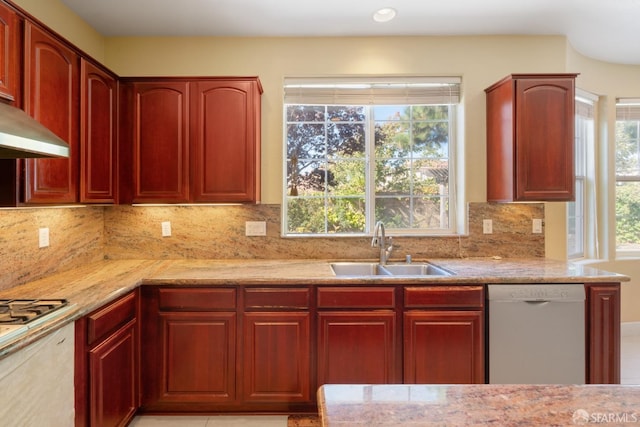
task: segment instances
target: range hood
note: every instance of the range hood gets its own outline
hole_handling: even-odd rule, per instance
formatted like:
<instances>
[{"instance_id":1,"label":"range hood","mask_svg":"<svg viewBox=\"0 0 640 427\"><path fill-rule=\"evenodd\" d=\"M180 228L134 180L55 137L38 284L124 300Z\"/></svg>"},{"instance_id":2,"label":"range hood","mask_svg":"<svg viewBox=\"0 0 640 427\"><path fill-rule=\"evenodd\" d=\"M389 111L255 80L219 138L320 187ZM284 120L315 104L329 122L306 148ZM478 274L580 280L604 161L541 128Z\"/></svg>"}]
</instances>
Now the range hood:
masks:
<instances>
[{"instance_id":1,"label":"range hood","mask_svg":"<svg viewBox=\"0 0 640 427\"><path fill-rule=\"evenodd\" d=\"M69 157L69 147L67 143L25 112L13 106L0 102L0 159L29 158Z\"/></svg>"}]
</instances>

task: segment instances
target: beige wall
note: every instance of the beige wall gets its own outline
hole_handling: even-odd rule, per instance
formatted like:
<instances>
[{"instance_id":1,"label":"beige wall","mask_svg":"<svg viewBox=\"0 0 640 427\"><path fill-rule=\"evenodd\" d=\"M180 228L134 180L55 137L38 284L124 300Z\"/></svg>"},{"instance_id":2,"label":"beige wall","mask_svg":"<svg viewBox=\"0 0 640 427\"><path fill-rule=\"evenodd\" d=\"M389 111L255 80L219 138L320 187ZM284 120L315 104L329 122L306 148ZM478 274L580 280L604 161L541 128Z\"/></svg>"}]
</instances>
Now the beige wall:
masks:
<instances>
[{"instance_id":1,"label":"beige wall","mask_svg":"<svg viewBox=\"0 0 640 427\"><path fill-rule=\"evenodd\" d=\"M19 5L122 76L169 75L259 75L266 90L263 99L263 166L262 186L263 202L277 204L281 203L282 181L282 116L281 83L284 76L355 74L403 74L458 75L463 77L463 108L464 120L460 127L460 139L465 144L458 153L464 180L460 188L465 202L480 202L485 200L485 114L483 89L507 74L519 72L580 72L577 84L580 88L602 95L601 131L604 137L598 150L600 181L604 183L598 189L599 200L612 200L612 129L615 96L640 96L639 67L604 63L586 58L574 51L562 36L535 37L515 36L460 37L280 38L103 38L84 23L58 0L13 0ZM564 260L566 250L565 207L564 203L548 203L545 208L546 256ZM604 264L609 270L624 272L632 276L634 283L623 288L623 319L640 321L640 312L634 309L640 302L640 289L635 282L640 282L640 260L625 260ZM613 232L613 216L610 206L598 212L600 242ZM600 244L600 258L614 258L613 247Z\"/></svg>"},{"instance_id":2,"label":"beige wall","mask_svg":"<svg viewBox=\"0 0 640 427\"><path fill-rule=\"evenodd\" d=\"M106 39L91 27L83 20L70 10L65 4L58 0L9 0L42 22L61 36L71 42L87 54L98 61L106 65L104 58L105 43Z\"/></svg>"}]
</instances>

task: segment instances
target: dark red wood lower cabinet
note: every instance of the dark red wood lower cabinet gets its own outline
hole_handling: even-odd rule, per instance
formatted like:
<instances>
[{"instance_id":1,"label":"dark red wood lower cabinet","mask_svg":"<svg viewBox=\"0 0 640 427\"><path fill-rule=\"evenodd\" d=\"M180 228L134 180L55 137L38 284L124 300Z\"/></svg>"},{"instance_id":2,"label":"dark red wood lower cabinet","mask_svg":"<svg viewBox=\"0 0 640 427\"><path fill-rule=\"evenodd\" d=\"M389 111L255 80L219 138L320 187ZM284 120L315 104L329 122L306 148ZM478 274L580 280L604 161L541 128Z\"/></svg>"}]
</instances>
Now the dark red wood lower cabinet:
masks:
<instances>
[{"instance_id":1,"label":"dark red wood lower cabinet","mask_svg":"<svg viewBox=\"0 0 640 427\"><path fill-rule=\"evenodd\" d=\"M398 334L396 324L396 312L389 310L376 311L322 312L318 313L318 386L325 384L353 383L364 384L390 384L400 382L397 355Z\"/></svg>"},{"instance_id":2,"label":"dark red wood lower cabinet","mask_svg":"<svg viewBox=\"0 0 640 427\"><path fill-rule=\"evenodd\" d=\"M159 329L152 335L158 338L152 341L148 337L144 337L147 364L143 366L144 377L143 408L151 410L166 409L179 411L183 404L184 408L201 409L213 408L222 404L233 404L236 400L236 312L163 312L155 319L149 319L151 324L145 326Z\"/></svg>"},{"instance_id":3,"label":"dark red wood lower cabinet","mask_svg":"<svg viewBox=\"0 0 640 427\"><path fill-rule=\"evenodd\" d=\"M482 311L413 311L404 313L404 383L411 384L463 384L484 383L484 346L483 321L484 315Z\"/></svg>"},{"instance_id":4,"label":"dark red wood lower cabinet","mask_svg":"<svg viewBox=\"0 0 640 427\"><path fill-rule=\"evenodd\" d=\"M587 374L587 384L620 384L620 349L621 343L620 332L620 299L621 289L619 283L596 284L585 284L586 290L586 310Z\"/></svg>"},{"instance_id":5,"label":"dark red wood lower cabinet","mask_svg":"<svg viewBox=\"0 0 640 427\"><path fill-rule=\"evenodd\" d=\"M244 314L244 361L243 366L244 402L256 403L267 402L278 403L309 402L313 399L311 389L310 350L310 312L251 312Z\"/></svg>"},{"instance_id":6,"label":"dark red wood lower cabinet","mask_svg":"<svg viewBox=\"0 0 640 427\"><path fill-rule=\"evenodd\" d=\"M89 352L89 374L91 379L90 392L90 414L91 426L125 426L133 417L138 407L137 388L136 352L137 350L135 321L132 321L122 329Z\"/></svg>"},{"instance_id":7,"label":"dark red wood lower cabinet","mask_svg":"<svg viewBox=\"0 0 640 427\"><path fill-rule=\"evenodd\" d=\"M129 293L77 320L75 327L75 397L76 427L116 427L128 425L138 409L140 384L139 377L140 356L139 343L139 299L137 290Z\"/></svg>"}]
</instances>

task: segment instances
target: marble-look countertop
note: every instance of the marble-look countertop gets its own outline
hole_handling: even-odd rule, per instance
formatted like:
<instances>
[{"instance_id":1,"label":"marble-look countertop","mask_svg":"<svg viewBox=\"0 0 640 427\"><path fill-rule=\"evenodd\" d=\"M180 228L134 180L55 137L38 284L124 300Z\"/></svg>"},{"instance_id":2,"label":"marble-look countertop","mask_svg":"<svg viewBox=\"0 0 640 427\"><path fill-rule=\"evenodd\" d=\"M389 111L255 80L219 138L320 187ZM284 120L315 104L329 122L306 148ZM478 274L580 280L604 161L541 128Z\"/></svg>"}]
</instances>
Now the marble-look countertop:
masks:
<instances>
[{"instance_id":1,"label":"marble-look countertop","mask_svg":"<svg viewBox=\"0 0 640 427\"><path fill-rule=\"evenodd\" d=\"M430 426L466 426L492 425L504 427L511 426L563 426L596 424L615 425L640 424L640 386L633 385L479 385L324 385L317 391L322 427L361 426L375 427Z\"/></svg>"},{"instance_id":2,"label":"marble-look countertop","mask_svg":"<svg viewBox=\"0 0 640 427\"><path fill-rule=\"evenodd\" d=\"M321 260L106 260L88 264L5 290L0 291L0 299L41 298L63 298L68 300L71 307L64 315L44 324L13 340L0 343L0 358L60 327L85 315L143 284L150 285L214 286L219 285L327 285L340 284L344 285L408 283L443 284L528 283L563 283L618 282L629 281L630 277L581 265L544 259L508 259L474 258L470 259L433 259L428 261L455 273L451 276L407 277L381 276L359 277L336 277L331 268L331 261Z\"/></svg>"}]
</instances>

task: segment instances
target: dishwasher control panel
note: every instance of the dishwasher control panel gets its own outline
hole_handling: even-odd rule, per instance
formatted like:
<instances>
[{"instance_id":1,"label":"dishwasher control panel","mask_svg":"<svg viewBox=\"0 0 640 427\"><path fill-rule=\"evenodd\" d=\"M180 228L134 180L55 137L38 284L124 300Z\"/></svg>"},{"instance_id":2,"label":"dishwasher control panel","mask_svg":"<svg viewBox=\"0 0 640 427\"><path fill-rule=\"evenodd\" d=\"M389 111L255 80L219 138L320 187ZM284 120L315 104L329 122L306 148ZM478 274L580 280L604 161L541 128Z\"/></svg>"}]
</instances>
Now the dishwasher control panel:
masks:
<instances>
[{"instance_id":1,"label":"dishwasher control panel","mask_svg":"<svg viewBox=\"0 0 640 427\"><path fill-rule=\"evenodd\" d=\"M503 284L488 285L488 300L516 301L550 301L585 300L584 284Z\"/></svg>"}]
</instances>

